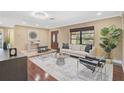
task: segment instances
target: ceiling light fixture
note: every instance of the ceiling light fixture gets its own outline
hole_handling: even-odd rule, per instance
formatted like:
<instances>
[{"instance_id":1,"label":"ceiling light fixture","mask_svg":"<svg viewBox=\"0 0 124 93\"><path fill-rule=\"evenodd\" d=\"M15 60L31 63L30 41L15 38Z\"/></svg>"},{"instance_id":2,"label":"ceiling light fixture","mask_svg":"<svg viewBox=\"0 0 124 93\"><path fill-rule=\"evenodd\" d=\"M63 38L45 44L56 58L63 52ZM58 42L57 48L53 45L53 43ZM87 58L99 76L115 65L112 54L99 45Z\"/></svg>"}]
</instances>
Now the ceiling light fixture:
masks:
<instances>
[{"instance_id":1,"label":"ceiling light fixture","mask_svg":"<svg viewBox=\"0 0 124 93\"><path fill-rule=\"evenodd\" d=\"M97 15L100 16L102 15L102 12L98 12Z\"/></svg>"},{"instance_id":2,"label":"ceiling light fixture","mask_svg":"<svg viewBox=\"0 0 124 93\"><path fill-rule=\"evenodd\" d=\"M44 19L48 18L48 14L46 12L40 11L35 11L37 12L32 12L32 15L37 18Z\"/></svg>"}]
</instances>

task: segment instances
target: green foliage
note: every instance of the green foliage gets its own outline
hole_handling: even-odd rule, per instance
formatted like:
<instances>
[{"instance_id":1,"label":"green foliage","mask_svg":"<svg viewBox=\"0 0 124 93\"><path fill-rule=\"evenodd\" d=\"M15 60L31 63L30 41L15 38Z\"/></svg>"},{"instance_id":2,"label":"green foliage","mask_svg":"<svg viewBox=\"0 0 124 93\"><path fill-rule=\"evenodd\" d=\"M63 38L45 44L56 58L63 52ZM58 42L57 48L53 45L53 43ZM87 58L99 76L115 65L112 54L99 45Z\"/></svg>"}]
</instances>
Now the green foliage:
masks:
<instances>
[{"instance_id":1,"label":"green foliage","mask_svg":"<svg viewBox=\"0 0 124 93\"><path fill-rule=\"evenodd\" d=\"M7 37L6 36L5 41L8 45L10 43L10 39L11 38Z\"/></svg>"},{"instance_id":2,"label":"green foliage","mask_svg":"<svg viewBox=\"0 0 124 93\"><path fill-rule=\"evenodd\" d=\"M102 28L100 33L101 35L101 39L102 43L101 41L100 46L106 51L104 52L111 53L112 50L117 47L118 42L119 40L119 38L121 34L122 29L118 28L117 28L113 25L109 27L106 27Z\"/></svg>"},{"instance_id":3,"label":"green foliage","mask_svg":"<svg viewBox=\"0 0 124 93\"><path fill-rule=\"evenodd\" d=\"M80 37L81 36L77 35L76 40L76 44L80 44Z\"/></svg>"}]
</instances>

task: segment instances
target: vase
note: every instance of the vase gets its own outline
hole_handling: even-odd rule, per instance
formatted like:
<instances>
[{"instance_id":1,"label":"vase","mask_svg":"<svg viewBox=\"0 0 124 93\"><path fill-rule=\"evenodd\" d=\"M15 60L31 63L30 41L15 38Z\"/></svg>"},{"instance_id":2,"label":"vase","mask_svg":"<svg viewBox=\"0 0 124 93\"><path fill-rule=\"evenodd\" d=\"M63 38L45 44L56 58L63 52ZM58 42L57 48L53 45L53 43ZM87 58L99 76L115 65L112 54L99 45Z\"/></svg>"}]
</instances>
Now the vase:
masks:
<instances>
[{"instance_id":1,"label":"vase","mask_svg":"<svg viewBox=\"0 0 124 93\"><path fill-rule=\"evenodd\" d=\"M10 49L11 48L11 44L9 42L7 45L7 49Z\"/></svg>"},{"instance_id":2,"label":"vase","mask_svg":"<svg viewBox=\"0 0 124 93\"><path fill-rule=\"evenodd\" d=\"M110 53L106 53L106 59L112 59L111 55L111 51Z\"/></svg>"},{"instance_id":3,"label":"vase","mask_svg":"<svg viewBox=\"0 0 124 93\"><path fill-rule=\"evenodd\" d=\"M112 59L106 59L106 63L108 64L112 64Z\"/></svg>"},{"instance_id":4,"label":"vase","mask_svg":"<svg viewBox=\"0 0 124 93\"><path fill-rule=\"evenodd\" d=\"M4 50L7 50L7 44L8 43L4 42L3 47Z\"/></svg>"}]
</instances>

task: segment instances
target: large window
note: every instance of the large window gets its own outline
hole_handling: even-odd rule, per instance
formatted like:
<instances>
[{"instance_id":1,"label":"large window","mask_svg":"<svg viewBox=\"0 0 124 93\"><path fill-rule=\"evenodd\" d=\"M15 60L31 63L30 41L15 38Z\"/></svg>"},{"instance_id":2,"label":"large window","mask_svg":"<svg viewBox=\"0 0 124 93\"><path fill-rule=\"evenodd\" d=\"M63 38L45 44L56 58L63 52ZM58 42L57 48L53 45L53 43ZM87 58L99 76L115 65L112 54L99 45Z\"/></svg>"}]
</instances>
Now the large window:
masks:
<instances>
[{"instance_id":1,"label":"large window","mask_svg":"<svg viewBox=\"0 0 124 93\"><path fill-rule=\"evenodd\" d=\"M94 44L94 36L95 32L94 31L94 27L93 26L81 28L70 29L71 39L70 38L71 42L70 40L71 44L80 44L85 45L91 43L89 44Z\"/></svg>"},{"instance_id":2,"label":"large window","mask_svg":"<svg viewBox=\"0 0 124 93\"><path fill-rule=\"evenodd\" d=\"M80 44L80 32L71 32L71 43L74 44Z\"/></svg>"}]
</instances>

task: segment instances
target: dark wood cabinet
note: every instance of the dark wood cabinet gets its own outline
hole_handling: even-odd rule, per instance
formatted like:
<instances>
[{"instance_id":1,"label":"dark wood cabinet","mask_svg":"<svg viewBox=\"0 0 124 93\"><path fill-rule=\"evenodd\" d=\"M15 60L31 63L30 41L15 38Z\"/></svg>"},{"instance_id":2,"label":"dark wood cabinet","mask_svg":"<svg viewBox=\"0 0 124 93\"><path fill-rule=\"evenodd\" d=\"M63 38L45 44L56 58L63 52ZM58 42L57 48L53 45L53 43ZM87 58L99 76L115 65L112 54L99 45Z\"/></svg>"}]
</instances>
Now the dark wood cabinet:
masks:
<instances>
[{"instance_id":1,"label":"dark wood cabinet","mask_svg":"<svg viewBox=\"0 0 124 93\"><path fill-rule=\"evenodd\" d=\"M56 79L52 76L39 67L35 64L29 60L28 61L28 80L31 81L56 81Z\"/></svg>"},{"instance_id":2,"label":"dark wood cabinet","mask_svg":"<svg viewBox=\"0 0 124 93\"><path fill-rule=\"evenodd\" d=\"M17 58L1 61L0 62L0 81L26 81L27 79L27 57L19 57L21 58Z\"/></svg>"}]
</instances>

